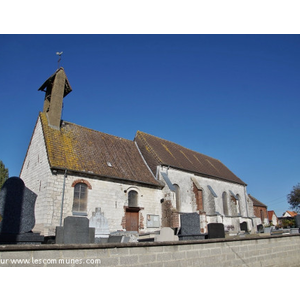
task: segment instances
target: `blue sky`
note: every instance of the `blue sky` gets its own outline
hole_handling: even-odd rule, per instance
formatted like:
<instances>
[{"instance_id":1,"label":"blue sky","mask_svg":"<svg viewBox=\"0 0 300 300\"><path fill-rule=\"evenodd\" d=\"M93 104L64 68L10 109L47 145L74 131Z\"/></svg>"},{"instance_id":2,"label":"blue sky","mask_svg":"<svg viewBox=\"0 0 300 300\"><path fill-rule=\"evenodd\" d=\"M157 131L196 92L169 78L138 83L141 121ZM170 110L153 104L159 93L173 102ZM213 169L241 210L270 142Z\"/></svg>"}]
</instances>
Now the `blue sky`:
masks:
<instances>
[{"instance_id":1,"label":"blue sky","mask_svg":"<svg viewBox=\"0 0 300 300\"><path fill-rule=\"evenodd\" d=\"M299 135L300 88L300 35L146 35L14 35L0 35L0 87L1 116L0 121L1 137L0 158L9 170L10 176L18 176L20 171L39 111L43 108L44 93L37 90L44 81L57 70L56 51L63 51L61 64L64 68L73 90L64 100L63 119L90 128L132 140L138 130L166 139L220 160L248 185L246 190L280 216L289 208L286 197L294 185L300 182Z\"/></svg>"}]
</instances>

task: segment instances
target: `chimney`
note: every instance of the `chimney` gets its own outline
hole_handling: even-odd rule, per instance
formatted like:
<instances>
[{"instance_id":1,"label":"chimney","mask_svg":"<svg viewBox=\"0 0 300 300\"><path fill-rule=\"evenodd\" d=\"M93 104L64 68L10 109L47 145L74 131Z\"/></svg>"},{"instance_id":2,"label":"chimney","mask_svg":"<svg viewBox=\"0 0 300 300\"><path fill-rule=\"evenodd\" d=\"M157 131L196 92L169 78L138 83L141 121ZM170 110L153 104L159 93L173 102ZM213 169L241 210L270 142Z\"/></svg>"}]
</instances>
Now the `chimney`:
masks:
<instances>
[{"instance_id":1,"label":"chimney","mask_svg":"<svg viewBox=\"0 0 300 300\"><path fill-rule=\"evenodd\" d=\"M39 89L39 91L44 91L45 95L43 111L47 116L49 125L57 129L60 129L61 118L62 110L63 98L71 92L72 90L63 68L61 67L51 76L49 77Z\"/></svg>"}]
</instances>

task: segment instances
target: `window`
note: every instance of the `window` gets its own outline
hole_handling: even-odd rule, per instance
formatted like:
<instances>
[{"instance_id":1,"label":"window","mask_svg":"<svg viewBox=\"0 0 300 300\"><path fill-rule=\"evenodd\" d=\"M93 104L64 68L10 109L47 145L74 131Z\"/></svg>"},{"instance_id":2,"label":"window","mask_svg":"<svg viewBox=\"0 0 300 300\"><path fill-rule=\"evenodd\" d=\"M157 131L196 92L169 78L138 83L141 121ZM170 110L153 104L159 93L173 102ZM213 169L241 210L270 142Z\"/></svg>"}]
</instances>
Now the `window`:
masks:
<instances>
[{"instance_id":1,"label":"window","mask_svg":"<svg viewBox=\"0 0 300 300\"><path fill-rule=\"evenodd\" d=\"M264 223L264 214L262 209L261 208L260 213L261 222Z\"/></svg>"},{"instance_id":2,"label":"window","mask_svg":"<svg viewBox=\"0 0 300 300\"><path fill-rule=\"evenodd\" d=\"M197 210L202 211L203 211L203 192L200 188L198 191L197 189L196 200Z\"/></svg>"},{"instance_id":3,"label":"window","mask_svg":"<svg viewBox=\"0 0 300 300\"><path fill-rule=\"evenodd\" d=\"M229 215L228 211L228 207L227 194L226 192L223 192L222 197L223 207L224 215L227 216Z\"/></svg>"},{"instance_id":4,"label":"window","mask_svg":"<svg viewBox=\"0 0 300 300\"><path fill-rule=\"evenodd\" d=\"M74 187L74 193L73 206L73 210L72 208L73 213L86 213L87 209L87 185L84 183L77 183Z\"/></svg>"},{"instance_id":5,"label":"window","mask_svg":"<svg viewBox=\"0 0 300 300\"><path fill-rule=\"evenodd\" d=\"M131 190L130 192L129 190L128 197L128 207L138 207L138 194L135 190Z\"/></svg>"},{"instance_id":6,"label":"window","mask_svg":"<svg viewBox=\"0 0 300 300\"><path fill-rule=\"evenodd\" d=\"M175 188L176 203L176 208L179 212L181 208L180 205L181 207L180 198L180 188L177 184L173 184L174 190Z\"/></svg>"}]
</instances>

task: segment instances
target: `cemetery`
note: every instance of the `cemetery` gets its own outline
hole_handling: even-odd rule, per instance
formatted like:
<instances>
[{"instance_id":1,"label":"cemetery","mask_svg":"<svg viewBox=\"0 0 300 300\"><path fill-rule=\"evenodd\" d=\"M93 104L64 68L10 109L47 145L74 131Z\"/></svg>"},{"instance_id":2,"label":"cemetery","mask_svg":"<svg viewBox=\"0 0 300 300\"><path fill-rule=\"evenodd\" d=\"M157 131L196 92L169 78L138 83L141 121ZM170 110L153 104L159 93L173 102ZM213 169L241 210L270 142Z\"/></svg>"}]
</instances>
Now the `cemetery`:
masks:
<instances>
[{"instance_id":1,"label":"cemetery","mask_svg":"<svg viewBox=\"0 0 300 300\"><path fill-rule=\"evenodd\" d=\"M35 215L34 211L36 194L26 187L22 179L15 177L10 177L4 184L0 192L0 213L1 217L0 226L0 244L96 244L123 243L150 242L162 242L194 240L225 239L251 237L299 234L300 220L300 214L295 217L296 228L279 229L274 226L267 230L259 223L256 231L249 231L247 222L242 222L238 231L226 230L222 223L209 223L207 226L207 233L203 234L200 230L200 217L198 213L179 213L180 219L179 228L163 227L155 232L147 233L140 233L133 231L123 231L123 230L111 232L106 218L100 207L96 208L90 219L83 216L69 216L64 219L62 226L57 226L55 236L45 238L40 233L32 231L35 224Z\"/></svg>"},{"instance_id":2,"label":"cemetery","mask_svg":"<svg viewBox=\"0 0 300 300\"><path fill-rule=\"evenodd\" d=\"M272 229L269 233L265 233L263 226L257 226L257 231L249 231L246 222L241 222L239 232L229 234L222 223L208 223L208 233L203 235L200 231L200 216L196 213L186 213L180 214L180 228L163 227L159 230L150 234L140 234L126 231L110 232L106 218L100 207L95 210L90 219L83 216L69 216L64 219L62 226L57 226L55 236L50 239L32 231L35 221L34 207L36 196L24 183L20 178L12 177L5 182L0 192L0 260L1 266L38 266L74 266L78 265L87 266L140 266L272 266L300 266L300 255L299 214L295 219L297 228L285 229Z\"/></svg>"}]
</instances>

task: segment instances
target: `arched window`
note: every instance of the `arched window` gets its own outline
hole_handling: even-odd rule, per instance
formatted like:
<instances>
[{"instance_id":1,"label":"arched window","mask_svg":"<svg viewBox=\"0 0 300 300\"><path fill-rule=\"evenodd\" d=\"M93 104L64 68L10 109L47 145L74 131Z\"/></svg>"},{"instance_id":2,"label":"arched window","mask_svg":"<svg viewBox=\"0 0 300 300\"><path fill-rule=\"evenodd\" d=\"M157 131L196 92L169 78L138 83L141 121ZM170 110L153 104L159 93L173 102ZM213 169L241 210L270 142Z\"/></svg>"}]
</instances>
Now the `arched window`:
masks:
<instances>
[{"instance_id":1,"label":"arched window","mask_svg":"<svg viewBox=\"0 0 300 300\"><path fill-rule=\"evenodd\" d=\"M87 190L88 188L86 184L84 183L76 183L74 187L74 191L73 206L72 210L74 214L79 213L86 213L87 211Z\"/></svg>"},{"instance_id":2,"label":"arched window","mask_svg":"<svg viewBox=\"0 0 300 300\"><path fill-rule=\"evenodd\" d=\"M128 192L128 207L138 207L138 193L134 190L132 190Z\"/></svg>"},{"instance_id":3,"label":"arched window","mask_svg":"<svg viewBox=\"0 0 300 300\"><path fill-rule=\"evenodd\" d=\"M179 212L181 208L180 205L181 207L180 198L180 188L177 184L173 184L174 189L175 188L176 204L176 208Z\"/></svg>"},{"instance_id":4,"label":"arched window","mask_svg":"<svg viewBox=\"0 0 300 300\"><path fill-rule=\"evenodd\" d=\"M228 207L227 194L226 192L223 192L222 197L223 207L224 215L227 216L229 215L228 211Z\"/></svg>"},{"instance_id":5,"label":"arched window","mask_svg":"<svg viewBox=\"0 0 300 300\"><path fill-rule=\"evenodd\" d=\"M262 224L264 223L264 214L262 208L260 211L260 216Z\"/></svg>"}]
</instances>

